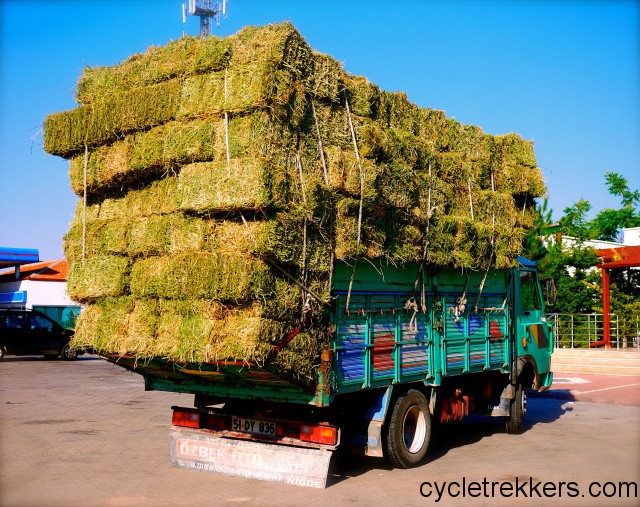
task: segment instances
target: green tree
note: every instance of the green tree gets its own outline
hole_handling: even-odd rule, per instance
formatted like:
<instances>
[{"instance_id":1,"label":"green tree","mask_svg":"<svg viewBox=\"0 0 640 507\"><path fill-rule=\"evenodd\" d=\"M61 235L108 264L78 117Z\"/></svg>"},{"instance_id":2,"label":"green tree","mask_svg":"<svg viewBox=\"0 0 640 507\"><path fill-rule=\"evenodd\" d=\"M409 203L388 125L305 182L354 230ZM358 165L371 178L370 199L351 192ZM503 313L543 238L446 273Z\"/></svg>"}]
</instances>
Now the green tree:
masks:
<instances>
[{"instance_id":1,"label":"green tree","mask_svg":"<svg viewBox=\"0 0 640 507\"><path fill-rule=\"evenodd\" d=\"M597 257L594 249L589 248L577 247L567 250L563 250L561 245L557 244L550 248L547 256L538 263L542 277L550 277L555 280L557 292L557 299L554 311L561 313L592 313L602 300L599 287L600 275L598 271L593 269L597 262Z\"/></svg>"},{"instance_id":2,"label":"green tree","mask_svg":"<svg viewBox=\"0 0 640 507\"><path fill-rule=\"evenodd\" d=\"M524 241L523 256L534 261L538 261L544 258L548 253L548 240L553 226L552 211L548 206L548 200L546 197L540 205L536 204L536 218L533 227L528 231Z\"/></svg>"},{"instance_id":3,"label":"green tree","mask_svg":"<svg viewBox=\"0 0 640 507\"><path fill-rule=\"evenodd\" d=\"M587 215L592 207L588 200L581 198L577 203L564 209L564 215L559 222L563 234L574 237L582 241L589 239L590 233L590 225L587 219Z\"/></svg>"},{"instance_id":4,"label":"green tree","mask_svg":"<svg viewBox=\"0 0 640 507\"><path fill-rule=\"evenodd\" d=\"M527 237L525 244L525 252L540 256L535 257L543 277L552 277L556 280L557 294L557 302L555 310L561 313L588 313L602 311L601 294L601 274L594 268L598 262L594 249L584 248L582 242L588 239L597 239L613 241L620 237L621 228L640 227L640 190L630 190L627 179L614 172L606 172L605 179L608 191L611 195L620 197L621 205L620 209L606 209L597 213L594 219L588 221L587 217L592 207L589 201L583 198L573 205L564 209L564 214L559 221L561 233L576 238L579 244L570 249L563 248L560 243L546 249L534 248L541 245L533 240L544 229L538 225L546 222L542 210L547 213L546 206L541 207L539 220L529 233L535 237ZM616 294L616 302L611 311L632 313L637 314L638 308L637 301L640 296L640 275L637 271L627 269L611 271L612 294Z\"/></svg>"},{"instance_id":5,"label":"green tree","mask_svg":"<svg viewBox=\"0 0 640 507\"><path fill-rule=\"evenodd\" d=\"M587 224L588 229L591 231L593 239L598 239L610 241L615 241L620 239L620 232L622 228L636 227L640 227L640 211L637 209L640 204L640 191L636 190L632 191L629 188L627 179L617 173L611 172L606 172L605 177L608 190L610 194L621 198L621 207L618 209L606 209L599 212L592 221Z\"/></svg>"}]
</instances>

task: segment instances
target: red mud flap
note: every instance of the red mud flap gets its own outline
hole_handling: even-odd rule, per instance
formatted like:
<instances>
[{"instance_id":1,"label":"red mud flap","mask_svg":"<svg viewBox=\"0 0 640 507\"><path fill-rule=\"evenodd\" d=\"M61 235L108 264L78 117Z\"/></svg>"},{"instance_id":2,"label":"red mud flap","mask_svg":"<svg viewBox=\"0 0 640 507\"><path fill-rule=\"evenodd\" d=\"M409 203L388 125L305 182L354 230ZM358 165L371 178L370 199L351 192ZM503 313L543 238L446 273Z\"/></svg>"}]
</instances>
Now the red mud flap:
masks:
<instances>
[{"instance_id":1,"label":"red mud flap","mask_svg":"<svg viewBox=\"0 0 640 507\"><path fill-rule=\"evenodd\" d=\"M325 488L331 454L330 450L297 447L245 440L238 440L220 437L203 432L172 428L170 434L170 461L173 466L229 475L315 488Z\"/></svg>"}]
</instances>

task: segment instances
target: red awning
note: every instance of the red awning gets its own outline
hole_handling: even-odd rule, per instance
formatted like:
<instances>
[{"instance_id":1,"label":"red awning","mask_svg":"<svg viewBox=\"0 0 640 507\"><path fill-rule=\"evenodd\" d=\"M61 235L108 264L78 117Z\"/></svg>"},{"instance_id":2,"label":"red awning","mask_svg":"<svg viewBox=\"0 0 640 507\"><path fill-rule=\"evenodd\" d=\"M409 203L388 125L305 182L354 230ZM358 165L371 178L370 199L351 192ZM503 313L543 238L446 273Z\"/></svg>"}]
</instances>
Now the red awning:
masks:
<instances>
[{"instance_id":1,"label":"red awning","mask_svg":"<svg viewBox=\"0 0 640 507\"><path fill-rule=\"evenodd\" d=\"M607 269L633 267L640 267L640 246L623 246L615 248L601 249L596 251L597 255L603 262L596 267Z\"/></svg>"}]
</instances>

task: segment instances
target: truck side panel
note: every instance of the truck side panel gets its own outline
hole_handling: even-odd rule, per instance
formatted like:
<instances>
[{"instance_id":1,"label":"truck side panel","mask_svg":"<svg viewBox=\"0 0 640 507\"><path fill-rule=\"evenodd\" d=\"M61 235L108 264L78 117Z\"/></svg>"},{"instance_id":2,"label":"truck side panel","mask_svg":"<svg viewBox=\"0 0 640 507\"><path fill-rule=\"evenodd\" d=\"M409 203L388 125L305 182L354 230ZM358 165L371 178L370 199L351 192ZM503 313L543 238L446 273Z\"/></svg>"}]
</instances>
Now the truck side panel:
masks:
<instances>
[{"instance_id":1,"label":"truck side panel","mask_svg":"<svg viewBox=\"0 0 640 507\"><path fill-rule=\"evenodd\" d=\"M508 271L491 271L486 275L477 272L466 275L454 270L443 270L425 275L416 292L415 278L418 267L401 269L387 265L374 266L363 264L358 270L358 275L350 291L350 269L336 269L334 294L335 304L333 318L335 333L332 341L334 381L334 392L343 393L368 388L421 380L430 385L440 385L441 377L490 370L510 371L511 363L510 315Z\"/></svg>"},{"instance_id":2,"label":"truck side panel","mask_svg":"<svg viewBox=\"0 0 640 507\"><path fill-rule=\"evenodd\" d=\"M336 332L334 342L334 369L340 392L393 383L420 380L431 375L431 341L426 319L418 313L415 317L413 312L405 312L403 307L407 298L407 294L351 294L350 304L359 311L346 312L346 295L338 293L336 301Z\"/></svg>"}]
</instances>

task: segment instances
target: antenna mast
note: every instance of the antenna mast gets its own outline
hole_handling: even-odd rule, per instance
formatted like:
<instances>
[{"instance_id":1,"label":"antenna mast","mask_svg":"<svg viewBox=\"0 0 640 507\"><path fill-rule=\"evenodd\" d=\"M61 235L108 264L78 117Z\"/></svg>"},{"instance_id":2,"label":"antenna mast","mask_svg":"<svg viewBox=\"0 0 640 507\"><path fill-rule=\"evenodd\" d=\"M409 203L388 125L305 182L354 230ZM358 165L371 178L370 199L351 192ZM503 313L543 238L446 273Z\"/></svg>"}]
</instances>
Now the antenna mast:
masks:
<instances>
[{"instance_id":1,"label":"antenna mast","mask_svg":"<svg viewBox=\"0 0 640 507\"><path fill-rule=\"evenodd\" d=\"M221 13L226 19L226 8L227 0L223 0L212 5L212 0L188 0L188 4L182 4L182 11L183 23L186 23L186 16L188 15L200 17L200 37L208 37L211 33L211 19L215 19L217 28L219 27Z\"/></svg>"}]
</instances>

